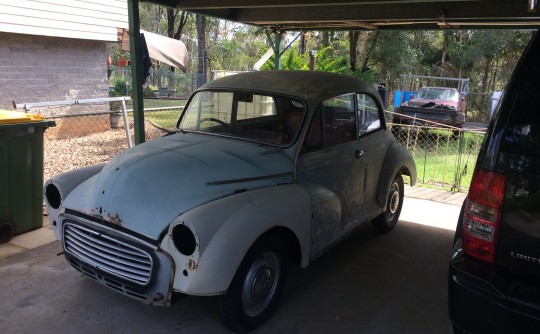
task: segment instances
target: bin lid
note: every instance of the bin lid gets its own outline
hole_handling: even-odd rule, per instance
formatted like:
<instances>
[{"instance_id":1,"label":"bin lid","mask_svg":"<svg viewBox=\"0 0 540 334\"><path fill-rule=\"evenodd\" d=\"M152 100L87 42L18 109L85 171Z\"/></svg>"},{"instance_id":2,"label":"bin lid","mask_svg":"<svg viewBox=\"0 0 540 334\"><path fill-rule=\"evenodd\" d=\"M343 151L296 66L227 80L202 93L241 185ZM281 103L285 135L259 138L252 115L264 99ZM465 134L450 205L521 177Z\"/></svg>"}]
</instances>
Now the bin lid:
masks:
<instances>
[{"instance_id":1,"label":"bin lid","mask_svg":"<svg viewBox=\"0 0 540 334\"><path fill-rule=\"evenodd\" d=\"M38 114L29 114L22 112L10 111L4 110L0 110L0 124L26 123L31 122L40 122L46 119Z\"/></svg>"}]
</instances>

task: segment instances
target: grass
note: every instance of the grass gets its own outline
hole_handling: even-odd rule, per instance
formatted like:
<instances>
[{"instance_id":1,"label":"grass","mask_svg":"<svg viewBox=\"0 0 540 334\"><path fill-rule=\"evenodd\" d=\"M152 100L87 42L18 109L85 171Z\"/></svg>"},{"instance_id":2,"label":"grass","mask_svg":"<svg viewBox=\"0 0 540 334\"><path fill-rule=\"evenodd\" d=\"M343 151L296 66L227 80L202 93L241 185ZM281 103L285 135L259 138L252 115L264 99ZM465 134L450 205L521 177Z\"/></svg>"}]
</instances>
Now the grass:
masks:
<instances>
[{"instance_id":1,"label":"grass","mask_svg":"<svg viewBox=\"0 0 540 334\"><path fill-rule=\"evenodd\" d=\"M145 118L156 125L160 127L172 130L176 128L176 124L178 120L181 113L181 109L173 109L175 110L157 111L149 111L145 112Z\"/></svg>"},{"instance_id":2,"label":"grass","mask_svg":"<svg viewBox=\"0 0 540 334\"><path fill-rule=\"evenodd\" d=\"M180 115L181 111L180 107L184 106L187 102L186 100L170 99L144 99L143 103L145 111L145 119L153 123L159 127L167 129L172 130L176 127L176 123ZM132 110L133 106L133 101L131 100L126 103L127 108ZM177 109L157 110L150 110L148 109L161 108L172 108L177 106Z\"/></svg>"},{"instance_id":3,"label":"grass","mask_svg":"<svg viewBox=\"0 0 540 334\"><path fill-rule=\"evenodd\" d=\"M187 100L172 99L144 99L143 103L145 109L154 108L163 108L174 107L183 106L186 104ZM126 104L127 108L129 109L133 108L133 100L129 100Z\"/></svg>"},{"instance_id":4,"label":"grass","mask_svg":"<svg viewBox=\"0 0 540 334\"><path fill-rule=\"evenodd\" d=\"M466 190L469 187L477 156L483 138L483 134L468 132L463 132L460 140L452 138L452 132L448 130L414 129L409 128L405 130L398 132L396 136L399 142L407 148L412 154L416 164L417 170L417 183L428 184L451 190L458 191Z\"/></svg>"}]
</instances>

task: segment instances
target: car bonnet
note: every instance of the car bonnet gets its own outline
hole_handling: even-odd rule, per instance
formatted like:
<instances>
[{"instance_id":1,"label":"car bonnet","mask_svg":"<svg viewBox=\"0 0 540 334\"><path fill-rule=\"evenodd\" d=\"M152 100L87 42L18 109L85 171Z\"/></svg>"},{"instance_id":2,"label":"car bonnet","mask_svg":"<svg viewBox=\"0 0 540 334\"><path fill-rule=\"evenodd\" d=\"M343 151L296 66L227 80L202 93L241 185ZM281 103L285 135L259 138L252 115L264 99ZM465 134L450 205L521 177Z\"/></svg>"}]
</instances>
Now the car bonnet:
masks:
<instances>
[{"instance_id":1,"label":"car bonnet","mask_svg":"<svg viewBox=\"0 0 540 334\"><path fill-rule=\"evenodd\" d=\"M100 173L82 183L67 196L64 203L65 208L81 212L111 224L117 225L156 240L172 220L180 214L200 205L222 197L253 189L293 182L293 161L279 148L238 140L191 133L179 133L139 145L119 155L106 165Z\"/></svg>"}]
</instances>

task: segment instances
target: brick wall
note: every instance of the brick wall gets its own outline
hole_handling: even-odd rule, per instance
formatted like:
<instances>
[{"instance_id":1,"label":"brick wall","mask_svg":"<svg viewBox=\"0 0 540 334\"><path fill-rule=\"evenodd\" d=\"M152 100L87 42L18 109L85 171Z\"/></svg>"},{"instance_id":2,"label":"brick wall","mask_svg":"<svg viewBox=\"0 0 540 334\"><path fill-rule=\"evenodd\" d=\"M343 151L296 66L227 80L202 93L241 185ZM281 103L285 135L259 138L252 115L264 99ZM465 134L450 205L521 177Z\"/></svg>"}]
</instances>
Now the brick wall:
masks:
<instances>
[{"instance_id":1,"label":"brick wall","mask_svg":"<svg viewBox=\"0 0 540 334\"><path fill-rule=\"evenodd\" d=\"M108 89L106 55L106 43L102 41L97 41L40 36L5 33L0 32L0 109L13 109L12 100L21 105L25 103L83 99L92 98L108 97ZM32 112L48 115L54 115L66 113L108 111L108 104L52 108L33 109Z\"/></svg>"}]
</instances>

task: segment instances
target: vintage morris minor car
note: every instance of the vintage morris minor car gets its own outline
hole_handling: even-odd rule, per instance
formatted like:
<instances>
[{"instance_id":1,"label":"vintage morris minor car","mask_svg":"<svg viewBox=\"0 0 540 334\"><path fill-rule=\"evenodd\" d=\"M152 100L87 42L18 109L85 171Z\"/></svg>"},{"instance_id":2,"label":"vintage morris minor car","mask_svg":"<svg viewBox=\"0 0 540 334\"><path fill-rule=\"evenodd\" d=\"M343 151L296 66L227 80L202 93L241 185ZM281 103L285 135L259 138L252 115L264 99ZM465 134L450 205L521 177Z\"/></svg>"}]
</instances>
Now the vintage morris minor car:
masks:
<instances>
[{"instance_id":1,"label":"vintage morris minor car","mask_svg":"<svg viewBox=\"0 0 540 334\"><path fill-rule=\"evenodd\" d=\"M241 73L205 84L191 96L177 124L176 133L141 144L120 154L107 164L84 168L59 175L46 182L44 191L51 225L68 261L80 272L125 295L155 305L170 305L173 292L200 296L219 295L218 315L226 326L237 331L250 331L267 319L275 308L282 290L289 261L305 267L363 223L372 222L376 229L383 232L391 230L397 222L403 204L404 188L402 175L407 175L412 185L416 180L416 169L412 157L394 138L387 128L380 98L373 88L352 77L320 72L282 71Z\"/></svg>"}]
</instances>

